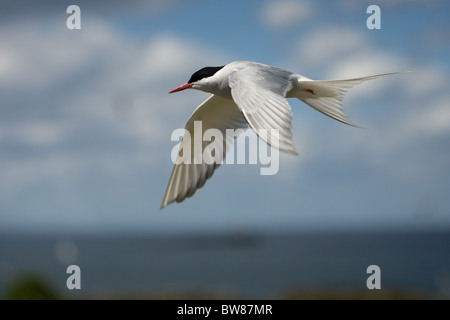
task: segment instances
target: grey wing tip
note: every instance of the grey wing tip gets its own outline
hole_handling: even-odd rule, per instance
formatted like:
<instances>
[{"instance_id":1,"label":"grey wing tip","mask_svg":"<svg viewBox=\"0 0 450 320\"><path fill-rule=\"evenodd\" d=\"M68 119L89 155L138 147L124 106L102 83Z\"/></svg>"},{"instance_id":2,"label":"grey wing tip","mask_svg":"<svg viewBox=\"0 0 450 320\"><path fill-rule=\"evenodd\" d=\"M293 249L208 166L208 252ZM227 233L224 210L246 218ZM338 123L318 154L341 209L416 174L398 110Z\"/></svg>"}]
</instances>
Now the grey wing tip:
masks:
<instances>
[{"instance_id":1,"label":"grey wing tip","mask_svg":"<svg viewBox=\"0 0 450 320\"><path fill-rule=\"evenodd\" d=\"M169 201L166 197L166 195L163 199L162 204L161 202L160 210L161 210L175 201L176 200Z\"/></svg>"},{"instance_id":2,"label":"grey wing tip","mask_svg":"<svg viewBox=\"0 0 450 320\"><path fill-rule=\"evenodd\" d=\"M366 129L366 127L361 126L351 122L348 122L350 123L346 123L349 125L356 128L361 129Z\"/></svg>"},{"instance_id":3,"label":"grey wing tip","mask_svg":"<svg viewBox=\"0 0 450 320\"><path fill-rule=\"evenodd\" d=\"M285 153L290 154L296 156L300 155L299 154L294 146L289 145L288 147L284 147L280 146L277 148L278 147L274 147Z\"/></svg>"},{"instance_id":4,"label":"grey wing tip","mask_svg":"<svg viewBox=\"0 0 450 320\"><path fill-rule=\"evenodd\" d=\"M160 211L161 210L169 204L167 203L166 203L163 201L160 207Z\"/></svg>"}]
</instances>

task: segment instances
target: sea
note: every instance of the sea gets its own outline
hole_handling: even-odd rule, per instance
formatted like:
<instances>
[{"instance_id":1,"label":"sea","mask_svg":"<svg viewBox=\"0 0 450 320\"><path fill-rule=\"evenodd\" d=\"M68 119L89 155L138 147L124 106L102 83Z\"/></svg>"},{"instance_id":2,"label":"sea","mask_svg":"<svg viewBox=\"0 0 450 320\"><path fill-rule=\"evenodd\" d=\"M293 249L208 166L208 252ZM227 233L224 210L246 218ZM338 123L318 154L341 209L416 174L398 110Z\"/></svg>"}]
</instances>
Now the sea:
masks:
<instances>
[{"instance_id":1,"label":"sea","mask_svg":"<svg viewBox=\"0 0 450 320\"><path fill-rule=\"evenodd\" d=\"M0 298L8 298L8 292L22 278L30 274L41 279L64 299L169 299L173 298L238 299L288 299L326 297L373 297L386 298L397 297L401 298L450 299L450 232L371 232L311 233L297 232L275 233L255 233L239 231L196 235L126 235L18 235L6 234L0 235ZM74 265L80 268L76 272L68 267ZM72 287L76 281L80 288Z\"/></svg>"}]
</instances>

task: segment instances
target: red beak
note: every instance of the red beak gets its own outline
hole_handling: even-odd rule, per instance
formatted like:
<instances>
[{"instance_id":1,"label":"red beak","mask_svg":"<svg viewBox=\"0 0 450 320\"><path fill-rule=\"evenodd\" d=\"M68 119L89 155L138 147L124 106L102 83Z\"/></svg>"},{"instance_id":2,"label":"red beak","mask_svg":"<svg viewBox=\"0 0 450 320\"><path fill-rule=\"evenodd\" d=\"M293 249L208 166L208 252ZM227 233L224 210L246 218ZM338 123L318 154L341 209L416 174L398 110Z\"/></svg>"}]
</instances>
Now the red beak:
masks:
<instances>
[{"instance_id":1,"label":"red beak","mask_svg":"<svg viewBox=\"0 0 450 320\"><path fill-rule=\"evenodd\" d=\"M186 89L192 88L193 86L193 84L186 83L176 88L169 92L169 94L172 93L185 90Z\"/></svg>"}]
</instances>

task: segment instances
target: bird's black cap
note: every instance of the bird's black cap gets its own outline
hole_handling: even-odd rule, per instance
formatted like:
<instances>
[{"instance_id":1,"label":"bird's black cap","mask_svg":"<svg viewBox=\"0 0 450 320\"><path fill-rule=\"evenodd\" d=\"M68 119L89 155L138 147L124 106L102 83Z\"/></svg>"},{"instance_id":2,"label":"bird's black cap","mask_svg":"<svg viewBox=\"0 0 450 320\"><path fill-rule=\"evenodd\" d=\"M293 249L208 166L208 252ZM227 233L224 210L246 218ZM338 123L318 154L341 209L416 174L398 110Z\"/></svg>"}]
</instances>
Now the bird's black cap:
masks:
<instances>
[{"instance_id":1,"label":"bird's black cap","mask_svg":"<svg viewBox=\"0 0 450 320\"><path fill-rule=\"evenodd\" d=\"M220 66L218 67L205 67L197 71L193 74L192 75L188 82L190 84L205 78L209 77L213 75L218 71L224 67L225 66Z\"/></svg>"}]
</instances>

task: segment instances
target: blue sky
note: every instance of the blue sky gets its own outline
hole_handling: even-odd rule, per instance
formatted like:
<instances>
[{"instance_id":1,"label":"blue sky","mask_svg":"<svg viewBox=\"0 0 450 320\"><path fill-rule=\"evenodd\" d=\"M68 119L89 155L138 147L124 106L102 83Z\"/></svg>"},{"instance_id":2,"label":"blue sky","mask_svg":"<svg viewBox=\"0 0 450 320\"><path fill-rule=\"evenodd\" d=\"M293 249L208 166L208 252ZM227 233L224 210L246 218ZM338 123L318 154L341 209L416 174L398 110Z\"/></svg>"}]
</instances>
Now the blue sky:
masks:
<instances>
[{"instance_id":1,"label":"blue sky","mask_svg":"<svg viewBox=\"0 0 450 320\"><path fill-rule=\"evenodd\" d=\"M26 6L19 1L6 1L1 4L0 55L0 231L51 232L189 232L240 229L252 231L294 229L302 230L439 229L450 227L450 158L449 23L447 14L450 6L447 1L311 1L174 1L78 2L81 10L81 30L67 30L65 9L73 2L44 1ZM281 67L314 79L338 79L398 71L413 71L408 74L368 82L351 90L344 103L351 120L367 129L348 127L324 116L299 101L289 100L294 113L294 140L300 156L281 155L279 174L260 177L258 165L223 165L194 197L160 211L159 207L172 169L170 153L175 143L170 140L172 131L183 127L192 112L209 95L192 91L169 95L168 91L187 81L193 72L207 65L222 65L235 60L251 60ZM381 8L381 30L368 30L366 8L375 3Z\"/></svg>"}]
</instances>

